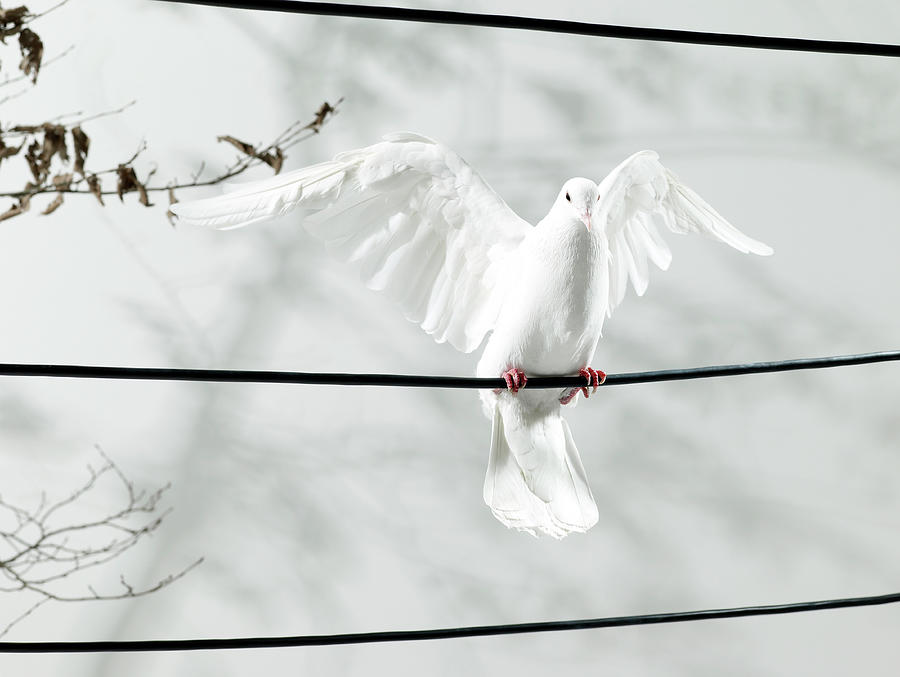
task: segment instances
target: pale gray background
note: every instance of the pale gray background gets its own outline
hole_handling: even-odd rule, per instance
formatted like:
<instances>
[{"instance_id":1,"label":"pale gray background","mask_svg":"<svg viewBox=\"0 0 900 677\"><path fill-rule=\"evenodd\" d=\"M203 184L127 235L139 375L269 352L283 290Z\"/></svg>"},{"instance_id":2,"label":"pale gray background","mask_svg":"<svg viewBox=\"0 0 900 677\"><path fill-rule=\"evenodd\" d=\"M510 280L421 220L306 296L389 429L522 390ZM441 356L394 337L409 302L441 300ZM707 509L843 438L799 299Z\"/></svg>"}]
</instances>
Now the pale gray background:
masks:
<instances>
[{"instance_id":1,"label":"pale gray background","mask_svg":"<svg viewBox=\"0 0 900 677\"><path fill-rule=\"evenodd\" d=\"M142 487L172 480L174 514L156 537L96 580L148 582L204 555L207 563L164 593L131 602L45 607L7 639L54 640L262 635L361 631L617 615L882 593L899 589L897 367L883 366L607 389L569 415L602 515L594 530L557 542L505 530L481 502L489 429L474 392L7 379L0 390L1 489L25 497L73 486L99 443ZM99 111L139 99L126 114L89 124L95 169L124 158L144 136L150 145L143 168L186 177L204 156L223 164L233 157L212 138L225 132L259 142L341 94L347 101L323 134L290 154L289 168L317 161L400 128L431 134L461 152L525 218L539 219L570 175L601 177L625 156L646 146L743 230L776 248L772 259L746 257L708 241L671 237L675 260L669 273L655 271L645 298L630 296L608 324L595 366L614 372L897 348L900 328L898 283L898 61L885 59L651 44L532 33L190 8L133 0L73 2L39 24L49 54L75 41L75 53L43 74L39 90L4 106L4 120L29 121L72 110ZM331 260L291 220L228 234L169 227L161 209L143 210L131 197L125 206L73 199L53 217L27 216L0 224L0 360L163 366L470 374L476 359L437 344ZM2 675L315 674L894 675L900 658L900 607L782 617L417 644L187 654L0 657ZM744 8L708 2L465 2L456 7L640 25L897 42L897 3L758 1Z\"/></svg>"}]
</instances>

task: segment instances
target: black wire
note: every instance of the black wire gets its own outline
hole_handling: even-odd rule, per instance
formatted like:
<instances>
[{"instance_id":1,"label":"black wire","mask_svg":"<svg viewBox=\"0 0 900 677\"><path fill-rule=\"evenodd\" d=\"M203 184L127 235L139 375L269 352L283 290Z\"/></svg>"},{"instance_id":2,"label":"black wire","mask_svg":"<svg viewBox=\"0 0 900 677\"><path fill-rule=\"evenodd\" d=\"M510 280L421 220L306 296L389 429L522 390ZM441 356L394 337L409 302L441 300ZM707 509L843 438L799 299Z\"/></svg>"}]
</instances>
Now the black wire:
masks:
<instances>
[{"instance_id":1,"label":"black wire","mask_svg":"<svg viewBox=\"0 0 900 677\"><path fill-rule=\"evenodd\" d=\"M502 378L490 378L381 374L332 373L251 370L159 368L108 366L0 363L0 376L189 381L237 383L268 383L355 386L375 386L494 389L507 387ZM900 350L871 353L730 365L720 365L694 368L608 374L604 386L657 382L848 366L900 360ZM582 386L585 382L582 376L528 377L527 388L560 388Z\"/></svg>"},{"instance_id":2,"label":"black wire","mask_svg":"<svg viewBox=\"0 0 900 677\"><path fill-rule=\"evenodd\" d=\"M0 653L29 653L146 652L298 647L430 640L619 627L796 613L832 609L880 605L900 602L900 592L885 595L825 600L798 603L614 617L576 620L490 625L420 630L267 637L217 638L199 639L48 642L0 642Z\"/></svg>"},{"instance_id":3,"label":"black wire","mask_svg":"<svg viewBox=\"0 0 900 677\"><path fill-rule=\"evenodd\" d=\"M519 16L452 11L294 0L162 0L176 3L243 9L414 22L504 28L614 38L778 50L900 57L900 45L890 44L749 35L625 26Z\"/></svg>"}]
</instances>

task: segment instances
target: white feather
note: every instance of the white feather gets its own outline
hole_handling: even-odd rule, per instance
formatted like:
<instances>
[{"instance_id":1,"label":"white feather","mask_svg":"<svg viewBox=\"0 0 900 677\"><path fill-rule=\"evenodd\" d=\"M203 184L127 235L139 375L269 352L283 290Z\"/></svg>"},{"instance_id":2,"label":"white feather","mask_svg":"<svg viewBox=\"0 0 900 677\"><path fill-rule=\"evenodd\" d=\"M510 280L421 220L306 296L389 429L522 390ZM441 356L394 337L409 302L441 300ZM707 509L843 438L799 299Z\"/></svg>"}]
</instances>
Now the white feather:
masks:
<instances>
[{"instance_id":1,"label":"white feather","mask_svg":"<svg viewBox=\"0 0 900 677\"><path fill-rule=\"evenodd\" d=\"M697 233L731 246L741 252L762 255L773 254L770 247L741 233L659 162L658 155L653 151L645 150L634 154L619 165L599 184L599 202L597 211L611 245L610 276L611 280L607 316L624 298L623 279L629 279L638 297L644 294L649 282L647 259L665 271L671 262L671 252L657 230L658 225L679 234Z\"/></svg>"},{"instance_id":2,"label":"white feather","mask_svg":"<svg viewBox=\"0 0 900 677\"><path fill-rule=\"evenodd\" d=\"M501 412L502 402L497 404L492 419L492 438L489 461L484 484L484 499L496 517L506 526L531 533L539 531L558 539L572 532L585 532L598 521L598 512L577 450L566 422L560 415L559 408L540 417L504 416ZM504 423L508 418L512 425Z\"/></svg>"},{"instance_id":3,"label":"white feather","mask_svg":"<svg viewBox=\"0 0 900 677\"><path fill-rule=\"evenodd\" d=\"M386 293L399 303L406 316L419 324L439 342L447 341L465 353L474 350L493 327L504 286L491 283L501 277L497 270L530 229L458 155L430 139L411 133L389 134L382 143L340 154L333 160L241 186L220 197L172 205L172 210L183 223L224 229L235 228L279 217L296 209L308 231L322 240L335 256L354 265L367 286Z\"/></svg>"}]
</instances>

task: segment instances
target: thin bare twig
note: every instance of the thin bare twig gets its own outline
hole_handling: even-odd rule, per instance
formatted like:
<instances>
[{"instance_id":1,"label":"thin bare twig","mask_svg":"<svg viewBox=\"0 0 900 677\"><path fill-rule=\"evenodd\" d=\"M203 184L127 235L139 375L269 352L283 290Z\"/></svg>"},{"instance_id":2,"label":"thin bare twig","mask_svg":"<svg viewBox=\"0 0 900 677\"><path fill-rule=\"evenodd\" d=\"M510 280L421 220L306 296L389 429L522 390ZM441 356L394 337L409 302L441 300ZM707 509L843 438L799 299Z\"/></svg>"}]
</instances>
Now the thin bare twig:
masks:
<instances>
[{"instance_id":1,"label":"thin bare twig","mask_svg":"<svg viewBox=\"0 0 900 677\"><path fill-rule=\"evenodd\" d=\"M20 123L11 125L4 129L0 129L0 137L5 138L17 138L34 136L42 131L47 125L57 123L65 118L81 115L81 111L61 114L45 122L33 124L24 124ZM136 104L137 100L133 100L116 108L103 111L78 119L69 122L64 125L67 131L72 128L79 127L86 122L123 113L125 111Z\"/></svg>"},{"instance_id":2,"label":"thin bare twig","mask_svg":"<svg viewBox=\"0 0 900 677\"><path fill-rule=\"evenodd\" d=\"M74 44L67 47L66 49L50 58L42 60L42 68L45 68L61 60L74 50L75 46ZM16 76L7 76L4 80L0 81L0 88L29 78L24 73ZM6 97L0 101L1 103L13 97ZM21 91L22 93L30 91L30 87ZM18 96L19 94L13 95Z\"/></svg>"},{"instance_id":3,"label":"thin bare twig","mask_svg":"<svg viewBox=\"0 0 900 677\"><path fill-rule=\"evenodd\" d=\"M38 19L43 17L61 7L69 2L69 0L59 0L61 1L54 5L43 11L36 14L32 14L28 16L24 23L30 23Z\"/></svg>"},{"instance_id":4,"label":"thin bare twig","mask_svg":"<svg viewBox=\"0 0 900 677\"><path fill-rule=\"evenodd\" d=\"M0 632L0 637L4 636L16 625L24 620L36 611L40 607L50 601L50 598L45 597L38 600L33 604L24 612L14 618L4 626Z\"/></svg>"},{"instance_id":5,"label":"thin bare twig","mask_svg":"<svg viewBox=\"0 0 900 677\"><path fill-rule=\"evenodd\" d=\"M202 558L146 586L134 586L120 573L118 588L107 591L98 590L91 582L84 585L90 594L79 595L62 591L63 581L70 581L119 557L157 530L171 510L157 511L168 484L152 492L138 491L117 465L98 447L103 463L98 470L89 465L87 479L69 494L51 503L43 494L36 509L23 508L0 497L0 516L10 518L0 521L0 536L0 572L9 584L0 587L0 592L28 595L38 598L26 610L7 623L0 632L1 637L47 602L105 601L141 597L158 591L184 576L202 562ZM115 481L125 494L123 504L117 509L104 512L94 519L76 520L67 517L67 511L77 505L103 481L108 478Z\"/></svg>"}]
</instances>

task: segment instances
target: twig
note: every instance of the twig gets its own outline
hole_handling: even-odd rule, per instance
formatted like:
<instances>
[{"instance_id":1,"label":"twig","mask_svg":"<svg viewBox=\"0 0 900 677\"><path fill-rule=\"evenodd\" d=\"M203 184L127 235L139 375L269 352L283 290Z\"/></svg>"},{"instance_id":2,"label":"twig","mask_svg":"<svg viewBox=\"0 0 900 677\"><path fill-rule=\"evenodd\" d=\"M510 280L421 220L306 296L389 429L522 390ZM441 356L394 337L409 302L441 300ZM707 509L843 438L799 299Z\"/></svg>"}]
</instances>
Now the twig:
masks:
<instances>
[{"instance_id":1,"label":"twig","mask_svg":"<svg viewBox=\"0 0 900 677\"><path fill-rule=\"evenodd\" d=\"M60 53L52 57L42 61L42 69L62 59L74 50L75 46L74 44L68 47ZM21 74L13 77L6 76L8 77L0 82L0 88L29 78L26 74ZM13 97L8 97L0 100L1 103ZM31 90L29 88L21 91L23 93Z\"/></svg>"},{"instance_id":2,"label":"twig","mask_svg":"<svg viewBox=\"0 0 900 677\"><path fill-rule=\"evenodd\" d=\"M40 132L48 122L33 124L16 124L0 130L0 134L3 138L12 137L28 137ZM137 103L135 99L117 108L102 111L80 119L69 122L64 126L68 128L79 127L86 122L114 115L120 114ZM51 119L49 123L56 122L66 117L82 114L81 111L71 113L63 114Z\"/></svg>"},{"instance_id":3,"label":"twig","mask_svg":"<svg viewBox=\"0 0 900 677\"><path fill-rule=\"evenodd\" d=\"M69 0L61 0L61 1L45 10L36 14L31 14L25 19L24 23L28 24L38 19L43 17L61 7L69 2Z\"/></svg>"},{"instance_id":4,"label":"twig","mask_svg":"<svg viewBox=\"0 0 900 677\"><path fill-rule=\"evenodd\" d=\"M122 555L158 529L170 510L157 513L159 503L169 484L152 492L138 491L117 465L98 446L97 451L105 463L98 469L88 466L88 478L68 495L50 504L43 494L37 509L31 510L15 505L0 497L0 514L7 512L16 526L0 528L0 542L6 551L0 562L0 572L9 583L0 588L0 592L36 595L38 600L23 613L11 620L0 632L0 638L47 601L64 602L103 601L139 597L153 593L181 578L202 562L202 558L148 586L135 587L120 573L119 580L122 589L106 592L99 591L89 583L85 584L88 595L73 595L58 588L63 581L105 565ZM70 522L63 516L67 509L78 504L107 476L114 477L126 494L123 507L103 513L94 519Z\"/></svg>"}]
</instances>

